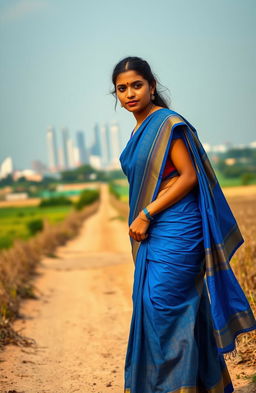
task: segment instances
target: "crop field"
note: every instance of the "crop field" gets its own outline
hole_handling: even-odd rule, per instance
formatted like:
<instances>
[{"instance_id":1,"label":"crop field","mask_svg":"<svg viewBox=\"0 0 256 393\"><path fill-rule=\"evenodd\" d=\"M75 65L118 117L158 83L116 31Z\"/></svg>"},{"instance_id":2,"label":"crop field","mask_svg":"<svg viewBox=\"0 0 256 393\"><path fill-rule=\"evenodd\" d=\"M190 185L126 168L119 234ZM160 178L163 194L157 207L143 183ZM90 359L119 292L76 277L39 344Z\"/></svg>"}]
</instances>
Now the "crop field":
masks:
<instances>
[{"instance_id":1,"label":"crop field","mask_svg":"<svg viewBox=\"0 0 256 393\"><path fill-rule=\"evenodd\" d=\"M16 207L0 208L0 249L7 248L11 247L15 239L27 239L32 236L27 226L29 222L39 219L46 220L50 223L56 223L63 220L71 210L73 206L63 206L42 208L35 206L25 206L21 207Z\"/></svg>"}]
</instances>

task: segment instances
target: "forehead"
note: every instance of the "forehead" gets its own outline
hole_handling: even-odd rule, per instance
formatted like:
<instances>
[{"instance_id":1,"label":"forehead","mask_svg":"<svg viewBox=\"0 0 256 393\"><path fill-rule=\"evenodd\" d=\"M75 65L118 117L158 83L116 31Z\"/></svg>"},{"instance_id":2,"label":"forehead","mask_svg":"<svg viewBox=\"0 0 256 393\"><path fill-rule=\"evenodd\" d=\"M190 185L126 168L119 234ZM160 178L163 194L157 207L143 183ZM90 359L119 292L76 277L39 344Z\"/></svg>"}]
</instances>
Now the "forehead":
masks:
<instances>
[{"instance_id":1,"label":"forehead","mask_svg":"<svg viewBox=\"0 0 256 393\"><path fill-rule=\"evenodd\" d=\"M139 74L136 71L130 70L128 71L127 71L120 73L117 77L116 81L116 85L124 84L128 85L132 83L136 80L140 80L144 81L144 78Z\"/></svg>"}]
</instances>

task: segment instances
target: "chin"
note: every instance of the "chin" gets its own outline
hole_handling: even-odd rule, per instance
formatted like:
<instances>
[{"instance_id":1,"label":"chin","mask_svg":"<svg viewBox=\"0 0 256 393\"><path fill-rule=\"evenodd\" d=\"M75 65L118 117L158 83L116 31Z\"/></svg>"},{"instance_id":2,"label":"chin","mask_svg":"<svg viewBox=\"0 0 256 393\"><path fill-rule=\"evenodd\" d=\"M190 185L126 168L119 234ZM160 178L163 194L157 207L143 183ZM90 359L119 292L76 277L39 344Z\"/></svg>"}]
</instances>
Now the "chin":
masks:
<instances>
[{"instance_id":1,"label":"chin","mask_svg":"<svg viewBox=\"0 0 256 393\"><path fill-rule=\"evenodd\" d=\"M135 108L126 107L126 109L130 112L135 112L139 109Z\"/></svg>"},{"instance_id":2,"label":"chin","mask_svg":"<svg viewBox=\"0 0 256 393\"><path fill-rule=\"evenodd\" d=\"M130 112L135 112L133 113L137 112L140 112L143 108L140 107L142 106L131 107L127 106L126 109Z\"/></svg>"}]
</instances>

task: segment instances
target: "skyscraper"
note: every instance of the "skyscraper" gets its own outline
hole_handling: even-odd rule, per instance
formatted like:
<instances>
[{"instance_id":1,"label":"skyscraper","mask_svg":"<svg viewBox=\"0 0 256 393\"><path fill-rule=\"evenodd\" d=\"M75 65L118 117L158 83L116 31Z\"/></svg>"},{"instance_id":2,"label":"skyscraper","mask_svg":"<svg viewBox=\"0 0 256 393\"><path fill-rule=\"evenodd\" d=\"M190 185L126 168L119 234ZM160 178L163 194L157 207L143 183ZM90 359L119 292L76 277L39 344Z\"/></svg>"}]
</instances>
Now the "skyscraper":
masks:
<instances>
[{"instance_id":1,"label":"skyscraper","mask_svg":"<svg viewBox=\"0 0 256 393\"><path fill-rule=\"evenodd\" d=\"M106 145L107 149L107 160L109 164L111 161L112 148L111 147L111 137L110 128L108 123L106 123L106 139L107 147Z\"/></svg>"},{"instance_id":2,"label":"skyscraper","mask_svg":"<svg viewBox=\"0 0 256 393\"><path fill-rule=\"evenodd\" d=\"M110 126L107 123L99 125L96 123L94 130L94 143L91 149L91 154L94 156L99 157L99 160L101 169L119 169L120 167L119 157L121 152L121 141L120 130L119 126L117 122L112 122Z\"/></svg>"},{"instance_id":3,"label":"skyscraper","mask_svg":"<svg viewBox=\"0 0 256 393\"><path fill-rule=\"evenodd\" d=\"M6 157L0 165L0 179L2 179L13 173L13 162L11 157Z\"/></svg>"},{"instance_id":4,"label":"skyscraper","mask_svg":"<svg viewBox=\"0 0 256 393\"><path fill-rule=\"evenodd\" d=\"M112 122L110 126L110 165L115 168L120 168L119 157L121 153L121 139L120 130L119 126L117 122Z\"/></svg>"},{"instance_id":5,"label":"skyscraper","mask_svg":"<svg viewBox=\"0 0 256 393\"><path fill-rule=\"evenodd\" d=\"M47 172L47 168L45 164L39 160L33 160L31 164L32 168L32 170L40 174L43 174Z\"/></svg>"},{"instance_id":6,"label":"skyscraper","mask_svg":"<svg viewBox=\"0 0 256 393\"><path fill-rule=\"evenodd\" d=\"M63 148L60 146L58 149L58 169L61 170L65 170L66 168L66 166L64 164L64 159Z\"/></svg>"},{"instance_id":7,"label":"skyscraper","mask_svg":"<svg viewBox=\"0 0 256 393\"><path fill-rule=\"evenodd\" d=\"M77 131L76 135L78 152L79 157L79 161L78 163L79 165L86 164L89 162L86 148L85 143L84 136L84 132L82 131Z\"/></svg>"},{"instance_id":8,"label":"skyscraper","mask_svg":"<svg viewBox=\"0 0 256 393\"><path fill-rule=\"evenodd\" d=\"M100 149L101 165L102 169L107 167L109 163L108 154L108 147L107 132L107 128L106 124L102 124L100 127Z\"/></svg>"},{"instance_id":9,"label":"skyscraper","mask_svg":"<svg viewBox=\"0 0 256 393\"><path fill-rule=\"evenodd\" d=\"M62 145L63 163L63 168L66 169L68 168L68 145L69 133L68 128L65 127L61 129Z\"/></svg>"},{"instance_id":10,"label":"skyscraper","mask_svg":"<svg viewBox=\"0 0 256 393\"><path fill-rule=\"evenodd\" d=\"M47 132L46 136L47 142L48 154L49 170L52 172L56 172L57 170L58 163L57 154L57 147L55 130L54 130L53 126L50 126L47 128Z\"/></svg>"},{"instance_id":11,"label":"skyscraper","mask_svg":"<svg viewBox=\"0 0 256 393\"><path fill-rule=\"evenodd\" d=\"M94 142L92 146L91 147L91 154L96 156L100 156L100 129L98 123L96 123L94 127Z\"/></svg>"},{"instance_id":12,"label":"skyscraper","mask_svg":"<svg viewBox=\"0 0 256 393\"><path fill-rule=\"evenodd\" d=\"M68 162L68 168L72 169L73 168L75 167L75 149L73 140L70 137L67 142L67 146Z\"/></svg>"}]
</instances>

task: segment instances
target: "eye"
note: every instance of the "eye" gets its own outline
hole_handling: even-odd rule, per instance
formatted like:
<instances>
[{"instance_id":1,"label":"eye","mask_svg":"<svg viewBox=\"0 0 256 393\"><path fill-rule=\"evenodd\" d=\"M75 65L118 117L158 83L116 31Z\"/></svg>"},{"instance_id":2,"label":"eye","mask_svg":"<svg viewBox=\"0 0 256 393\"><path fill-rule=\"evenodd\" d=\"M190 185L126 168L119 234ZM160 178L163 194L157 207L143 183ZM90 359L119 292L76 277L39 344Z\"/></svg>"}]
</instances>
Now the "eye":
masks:
<instances>
[{"instance_id":1,"label":"eye","mask_svg":"<svg viewBox=\"0 0 256 393\"><path fill-rule=\"evenodd\" d=\"M133 85L134 88L137 89L141 88L143 85L143 83L139 82L135 82ZM117 88L119 92L124 92L126 88L126 86L120 86Z\"/></svg>"}]
</instances>

